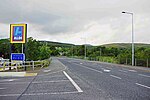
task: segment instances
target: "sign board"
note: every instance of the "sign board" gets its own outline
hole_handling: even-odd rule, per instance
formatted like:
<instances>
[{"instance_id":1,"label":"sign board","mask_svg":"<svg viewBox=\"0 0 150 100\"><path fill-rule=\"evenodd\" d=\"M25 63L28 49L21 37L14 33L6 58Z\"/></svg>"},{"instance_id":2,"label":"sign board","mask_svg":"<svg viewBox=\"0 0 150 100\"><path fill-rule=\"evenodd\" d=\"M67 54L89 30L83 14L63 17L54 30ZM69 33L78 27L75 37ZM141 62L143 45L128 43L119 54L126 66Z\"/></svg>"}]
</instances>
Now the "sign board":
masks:
<instances>
[{"instance_id":1,"label":"sign board","mask_svg":"<svg viewBox=\"0 0 150 100\"><path fill-rule=\"evenodd\" d=\"M10 43L25 43L26 39L27 28L27 24L10 24Z\"/></svg>"},{"instance_id":2,"label":"sign board","mask_svg":"<svg viewBox=\"0 0 150 100\"><path fill-rule=\"evenodd\" d=\"M11 60L24 61L25 59L25 55L22 53L11 53Z\"/></svg>"}]
</instances>

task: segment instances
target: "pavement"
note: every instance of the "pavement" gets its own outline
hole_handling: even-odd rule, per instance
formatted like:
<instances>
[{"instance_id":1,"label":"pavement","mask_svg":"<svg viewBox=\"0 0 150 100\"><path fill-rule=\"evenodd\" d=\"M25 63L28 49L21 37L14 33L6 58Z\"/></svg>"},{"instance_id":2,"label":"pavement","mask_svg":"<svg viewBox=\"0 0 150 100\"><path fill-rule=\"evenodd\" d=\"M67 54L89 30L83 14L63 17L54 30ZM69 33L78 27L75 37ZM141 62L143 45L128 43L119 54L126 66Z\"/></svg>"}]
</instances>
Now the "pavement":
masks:
<instances>
[{"instance_id":1,"label":"pavement","mask_svg":"<svg viewBox=\"0 0 150 100\"><path fill-rule=\"evenodd\" d=\"M150 72L144 70L148 70L150 69L145 69L143 68L139 69L121 66L122 65L117 65L104 63L94 62L76 59L66 58L53 58L52 61L51 65L47 68L41 69L39 73L35 76L25 77L0 77L0 100L150 100Z\"/></svg>"}]
</instances>

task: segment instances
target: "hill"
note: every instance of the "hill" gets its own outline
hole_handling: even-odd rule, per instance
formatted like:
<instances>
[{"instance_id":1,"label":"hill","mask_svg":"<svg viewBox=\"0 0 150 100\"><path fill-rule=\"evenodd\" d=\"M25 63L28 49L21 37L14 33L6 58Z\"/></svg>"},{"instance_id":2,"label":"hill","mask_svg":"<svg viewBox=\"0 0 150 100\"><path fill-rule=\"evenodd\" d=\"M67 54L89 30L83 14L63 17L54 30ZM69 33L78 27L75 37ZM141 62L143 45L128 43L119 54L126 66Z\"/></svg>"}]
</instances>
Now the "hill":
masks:
<instances>
[{"instance_id":1,"label":"hill","mask_svg":"<svg viewBox=\"0 0 150 100\"><path fill-rule=\"evenodd\" d=\"M111 43L113 44L109 44L99 45L101 46L110 47L123 48L131 48L132 43L131 45L131 43ZM133 44L136 46L134 47L137 48L138 46L138 48L142 47L146 48L150 48L150 44L138 43Z\"/></svg>"}]
</instances>

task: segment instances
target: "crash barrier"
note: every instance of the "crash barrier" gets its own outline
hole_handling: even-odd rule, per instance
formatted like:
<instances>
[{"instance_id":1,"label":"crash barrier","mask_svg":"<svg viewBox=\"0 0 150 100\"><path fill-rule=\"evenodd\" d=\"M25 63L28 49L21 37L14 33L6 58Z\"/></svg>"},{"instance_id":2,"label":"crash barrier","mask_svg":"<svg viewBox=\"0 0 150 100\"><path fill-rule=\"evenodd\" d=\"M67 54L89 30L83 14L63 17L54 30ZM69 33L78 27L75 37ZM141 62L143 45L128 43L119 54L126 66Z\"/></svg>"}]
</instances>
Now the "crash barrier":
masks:
<instances>
[{"instance_id":1,"label":"crash barrier","mask_svg":"<svg viewBox=\"0 0 150 100\"><path fill-rule=\"evenodd\" d=\"M40 67L41 68L49 65L51 61L51 59L45 59L45 60L31 61L14 61L8 62L8 61L3 63L1 66L1 67L3 70L2 71L10 70L15 69L16 73L18 70L18 69L25 68L23 69L31 67L30 68L31 70L35 70L36 67Z\"/></svg>"}]
</instances>

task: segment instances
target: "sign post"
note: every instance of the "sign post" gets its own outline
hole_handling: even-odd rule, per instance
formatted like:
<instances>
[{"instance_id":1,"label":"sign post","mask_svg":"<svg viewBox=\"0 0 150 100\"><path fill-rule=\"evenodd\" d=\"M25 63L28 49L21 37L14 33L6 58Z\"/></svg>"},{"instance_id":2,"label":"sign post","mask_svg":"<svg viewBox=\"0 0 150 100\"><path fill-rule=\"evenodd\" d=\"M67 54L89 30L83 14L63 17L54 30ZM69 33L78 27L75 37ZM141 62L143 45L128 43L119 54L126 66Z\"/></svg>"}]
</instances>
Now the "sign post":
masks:
<instances>
[{"instance_id":1,"label":"sign post","mask_svg":"<svg viewBox=\"0 0 150 100\"><path fill-rule=\"evenodd\" d=\"M27 24L10 24L10 43L13 43L11 44L16 43L22 43L22 54L14 54L16 53L12 54L10 52L12 59L11 57L11 61L14 57L15 60L15 57L18 57L18 59L22 59L20 57L24 56L25 59L25 55L23 54L24 52L23 48L23 44L27 43L26 42L27 36ZM26 59L22 60L23 61ZM26 71L26 68L25 69Z\"/></svg>"}]
</instances>

